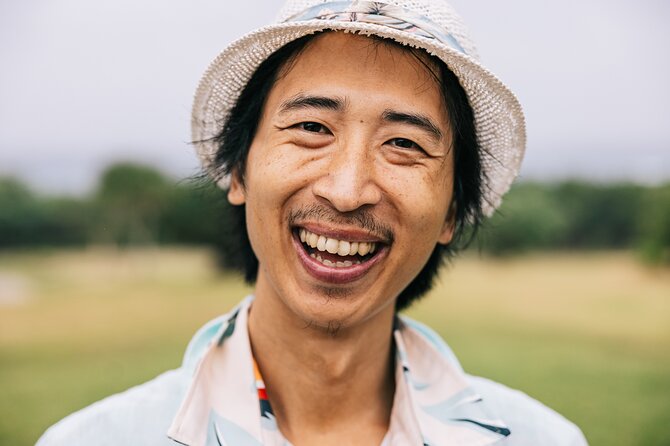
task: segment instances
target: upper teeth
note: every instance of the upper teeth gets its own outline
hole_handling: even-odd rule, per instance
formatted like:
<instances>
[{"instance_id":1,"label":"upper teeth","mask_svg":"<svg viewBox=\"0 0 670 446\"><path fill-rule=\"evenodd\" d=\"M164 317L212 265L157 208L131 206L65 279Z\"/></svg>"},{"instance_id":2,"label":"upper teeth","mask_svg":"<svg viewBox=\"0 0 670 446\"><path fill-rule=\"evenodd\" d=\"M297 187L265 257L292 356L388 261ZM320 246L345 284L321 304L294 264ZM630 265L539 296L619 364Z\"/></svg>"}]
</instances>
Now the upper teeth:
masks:
<instances>
[{"instance_id":1,"label":"upper teeth","mask_svg":"<svg viewBox=\"0 0 670 446\"><path fill-rule=\"evenodd\" d=\"M311 247L321 251L326 251L332 254L337 254L341 256L359 255L364 256L375 251L376 247L376 242L353 242L334 239L312 233L302 228L299 233L301 242L305 243Z\"/></svg>"}]
</instances>

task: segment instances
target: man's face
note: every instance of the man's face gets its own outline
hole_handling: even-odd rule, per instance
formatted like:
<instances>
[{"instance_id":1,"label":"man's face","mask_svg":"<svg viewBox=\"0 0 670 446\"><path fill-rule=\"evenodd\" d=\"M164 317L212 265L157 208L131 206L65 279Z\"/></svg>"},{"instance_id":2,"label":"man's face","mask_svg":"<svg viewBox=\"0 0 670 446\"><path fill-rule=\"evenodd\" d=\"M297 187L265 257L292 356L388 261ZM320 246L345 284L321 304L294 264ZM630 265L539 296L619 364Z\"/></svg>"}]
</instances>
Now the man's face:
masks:
<instances>
[{"instance_id":1,"label":"man's face","mask_svg":"<svg viewBox=\"0 0 670 446\"><path fill-rule=\"evenodd\" d=\"M256 289L257 298L271 299L283 310L302 321L319 326L353 326L381 315L392 316L396 297L423 267L436 244L450 242L454 221L448 217L452 195L453 171L452 136L439 85L428 68L430 60L420 60L406 50L357 35L329 32L315 38L278 79L268 97L248 157L243 185L234 177L228 197L232 204L246 204L248 235L260 265Z\"/></svg>"}]
</instances>

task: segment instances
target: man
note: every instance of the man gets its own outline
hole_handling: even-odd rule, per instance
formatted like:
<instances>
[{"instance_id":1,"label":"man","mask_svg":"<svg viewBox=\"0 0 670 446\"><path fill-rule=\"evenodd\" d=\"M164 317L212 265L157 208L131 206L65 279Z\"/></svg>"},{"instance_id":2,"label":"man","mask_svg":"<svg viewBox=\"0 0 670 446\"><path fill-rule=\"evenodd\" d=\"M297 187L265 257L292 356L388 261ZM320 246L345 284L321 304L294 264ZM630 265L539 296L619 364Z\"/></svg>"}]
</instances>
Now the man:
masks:
<instances>
[{"instance_id":1,"label":"man","mask_svg":"<svg viewBox=\"0 0 670 446\"><path fill-rule=\"evenodd\" d=\"M320 2L312 0L288 0L279 23L256 31L233 44L212 63L196 93L193 117L194 138L206 172L227 189L229 202L237 207L242 243L237 258L248 280L255 281L255 293L227 315L208 323L191 341L182 368L83 410L48 430L39 445L71 444L306 445L585 445L581 432L564 418L522 394L486 380L466 375L445 343L428 328L396 314L428 290L443 258L454 252L466 230L475 230L483 216L492 214L518 171L525 140L523 117L514 96L476 61L473 47L451 7L435 0L382 2Z\"/></svg>"}]
</instances>

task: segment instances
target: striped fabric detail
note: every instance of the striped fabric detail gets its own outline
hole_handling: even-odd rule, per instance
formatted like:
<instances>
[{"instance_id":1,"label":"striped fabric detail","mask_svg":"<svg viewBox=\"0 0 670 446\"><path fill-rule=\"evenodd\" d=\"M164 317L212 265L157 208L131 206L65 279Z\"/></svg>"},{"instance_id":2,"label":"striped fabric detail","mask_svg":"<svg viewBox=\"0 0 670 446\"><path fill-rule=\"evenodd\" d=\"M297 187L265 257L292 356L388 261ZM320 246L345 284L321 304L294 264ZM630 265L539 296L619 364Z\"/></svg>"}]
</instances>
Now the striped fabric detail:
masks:
<instances>
[{"instance_id":1,"label":"striped fabric detail","mask_svg":"<svg viewBox=\"0 0 670 446\"><path fill-rule=\"evenodd\" d=\"M270 419L272 419L274 416L267 394L265 384L256 361L255 358L252 358L253 362L254 375L255 379L255 384L257 391L261 416Z\"/></svg>"}]
</instances>

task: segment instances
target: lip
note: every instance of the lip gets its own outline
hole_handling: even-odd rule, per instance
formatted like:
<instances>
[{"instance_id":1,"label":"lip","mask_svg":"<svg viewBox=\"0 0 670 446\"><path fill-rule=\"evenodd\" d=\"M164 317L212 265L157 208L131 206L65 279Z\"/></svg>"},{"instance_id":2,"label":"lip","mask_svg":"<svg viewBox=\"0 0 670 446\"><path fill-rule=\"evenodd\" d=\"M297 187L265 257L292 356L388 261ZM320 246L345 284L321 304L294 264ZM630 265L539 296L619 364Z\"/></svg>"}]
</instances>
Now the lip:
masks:
<instances>
[{"instance_id":1,"label":"lip","mask_svg":"<svg viewBox=\"0 0 670 446\"><path fill-rule=\"evenodd\" d=\"M372 242L382 244L382 243L387 244L390 242L363 230L348 228L341 228L325 227L321 225L313 223L306 223L302 224L294 225L294 229L298 229L303 228L310 232L330 238L352 242Z\"/></svg>"},{"instance_id":2,"label":"lip","mask_svg":"<svg viewBox=\"0 0 670 446\"><path fill-rule=\"evenodd\" d=\"M295 231L293 231L292 238L294 246L302 265L309 274L320 281L332 284L346 284L354 281L364 276L373 267L378 263L385 258L388 252L388 246L384 245L379 245L377 254L369 260L360 264L355 264L348 267L330 267L325 265L309 256L302 245ZM326 231L328 235L336 236L333 231ZM323 231L319 234L327 235ZM366 241L371 240L368 238L361 241ZM347 236L351 235L348 231Z\"/></svg>"}]
</instances>

